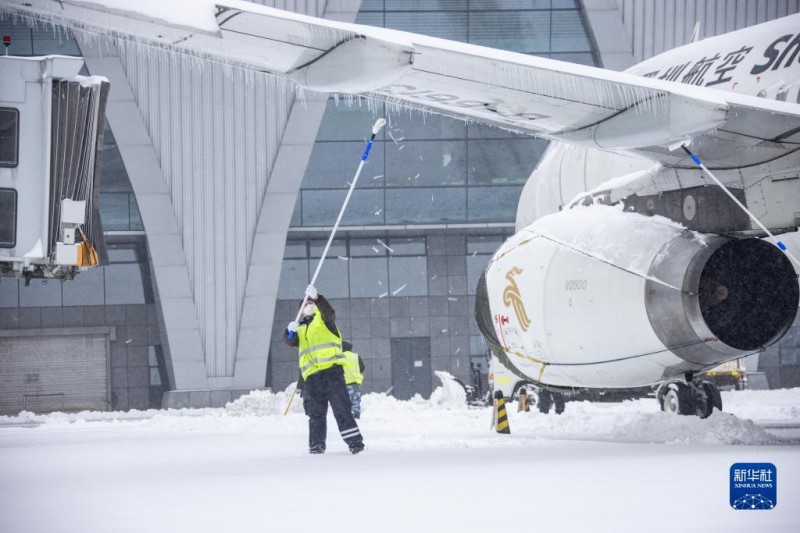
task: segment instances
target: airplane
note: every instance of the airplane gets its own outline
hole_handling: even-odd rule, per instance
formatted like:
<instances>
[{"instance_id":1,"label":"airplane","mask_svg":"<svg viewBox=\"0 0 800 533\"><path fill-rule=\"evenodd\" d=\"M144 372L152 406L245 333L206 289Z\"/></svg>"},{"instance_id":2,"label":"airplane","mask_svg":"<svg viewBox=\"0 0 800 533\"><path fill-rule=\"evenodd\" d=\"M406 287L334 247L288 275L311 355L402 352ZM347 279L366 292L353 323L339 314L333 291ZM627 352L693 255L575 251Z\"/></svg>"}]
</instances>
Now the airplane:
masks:
<instances>
[{"instance_id":1,"label":"airplane","mask_svg":"<svg viewBox=\"0 0 800 533\"><path fill-rule=\"evenodd\" d=\"M517 215L517 232L500 247L487 265L477 288L475 317L494 356L520 379L552 394L592 388L614 389L659 385L657 397L663 411L706 417L722 406L718 388L695 377L720 363L757 352L778 341L794 322L800 298L794 254L776 236L798 229L800 195L800 14L678 47L620 73L387 29L326 21L238 1L186 0L171 3L128 0L1 0L0 7L15 16L40 20L92 34L116 36L138 45L206 57L248 69L273 73L311 91L345 93L553 140L522 192Z\"/></svg>"}]
</instances>

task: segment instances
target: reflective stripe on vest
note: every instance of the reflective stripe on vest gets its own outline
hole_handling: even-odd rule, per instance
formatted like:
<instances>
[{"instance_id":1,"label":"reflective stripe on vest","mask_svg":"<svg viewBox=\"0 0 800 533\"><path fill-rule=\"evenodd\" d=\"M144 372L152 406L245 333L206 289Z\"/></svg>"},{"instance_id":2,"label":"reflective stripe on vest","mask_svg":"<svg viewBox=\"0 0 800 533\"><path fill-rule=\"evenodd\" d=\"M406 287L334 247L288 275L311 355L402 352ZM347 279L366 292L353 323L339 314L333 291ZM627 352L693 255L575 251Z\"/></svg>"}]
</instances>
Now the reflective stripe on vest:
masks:
<instances>
[{"instance_id":1,"label":"reflective stripe on vest","mask_svg":"<svg viewBox=\"0 0 800 533\"><path fill-rule=\"evenodd\" d=\"M361 385L363 382L363 375L360 370L358 354L350 351L345 351L344 354L345 358L345 362L343 365L346 384L356 384Z\"/></svg>"},{"instance_id":2,"label":"reflective stripe on vest","mask_svg":"<svg viewBox=\"0 0 800 533\"><path fill-rule=\"evenodd\" d=\"M307 324L301 325L298 329L299 347L299 364L302 376L304 380L315 373L330 368L336 364L343 365L345 358L341 349L341 336L330 332L324 322L319 310L315 308L313 319Z\"/></svg>"}]
</instances>

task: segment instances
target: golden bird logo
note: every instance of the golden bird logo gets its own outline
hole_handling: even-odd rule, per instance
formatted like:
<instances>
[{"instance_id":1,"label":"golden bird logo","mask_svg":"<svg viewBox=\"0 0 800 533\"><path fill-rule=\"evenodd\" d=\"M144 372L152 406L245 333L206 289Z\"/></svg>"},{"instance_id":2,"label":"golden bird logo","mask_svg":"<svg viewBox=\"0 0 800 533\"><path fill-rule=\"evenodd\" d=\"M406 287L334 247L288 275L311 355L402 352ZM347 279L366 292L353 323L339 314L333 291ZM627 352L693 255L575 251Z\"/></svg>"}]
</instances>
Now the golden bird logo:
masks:
<instances>
[{"instance_id":1,"label":"golden bird logo","mask_svg":"<svg viewBox=\"0 0 800 533\"><path fill-rule=\"evenodd\" d=\"M523 331L527 331L531 324L531 321L528 316L521 298L520 291L513 276L523 273L522 269L513 266L507 273L505 277L509 282L509 285L505 287L503 294L503 301L506 307L512 307L517 317L519 323Z\"/></svg>"}]
</instances>

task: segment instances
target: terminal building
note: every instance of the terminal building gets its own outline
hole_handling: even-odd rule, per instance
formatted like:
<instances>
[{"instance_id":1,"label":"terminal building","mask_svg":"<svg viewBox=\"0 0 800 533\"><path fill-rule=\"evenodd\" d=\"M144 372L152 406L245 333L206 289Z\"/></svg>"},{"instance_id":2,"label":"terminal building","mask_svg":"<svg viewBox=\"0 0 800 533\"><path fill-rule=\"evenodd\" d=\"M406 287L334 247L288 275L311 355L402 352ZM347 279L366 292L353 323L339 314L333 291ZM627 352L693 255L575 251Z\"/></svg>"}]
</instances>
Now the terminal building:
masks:
<instances>
[{"instance_id":1,"label":"terminal building","mask_svg":"<svg viewBox=\"0 0 800 533\"><path fill-rule=\"evenodd\" d=\"M366 362L364 392L389 392L400 399L429 395L438 382L433 371L446 371L468 383L486 370L487 353L473 317L475 287L481 271L500 244L513 233L519 195L548 143L502 130L344 96L301 92L284 80L193 57L180 56L119 40L105 39L4 17L0 6L0 34L12 36L9 54L23 56L54 54L83 56L87 73L110 80L102 154L100 206L109 264L80 274L70 282L0 279L0 382L0 415L28 410L129 409L220 406L255 388L284 389L298 378L296 352L282 343L283 328L294 318L353 177L372 124L380 116L388 120L362 174L316 285L335 307L339 328ZM704 38L798 12L800 1L739 0L638 2L634 0L438 0L277 0L257 3L333 20L397 29L554 59L619 70L690 41L696 22ZM796 324L781 342L759 355L758 366L772 388L800 386L800 326ZM75 399L88 378L107 389L105 401L86 406Z\"/></svg>"}]
</instances>

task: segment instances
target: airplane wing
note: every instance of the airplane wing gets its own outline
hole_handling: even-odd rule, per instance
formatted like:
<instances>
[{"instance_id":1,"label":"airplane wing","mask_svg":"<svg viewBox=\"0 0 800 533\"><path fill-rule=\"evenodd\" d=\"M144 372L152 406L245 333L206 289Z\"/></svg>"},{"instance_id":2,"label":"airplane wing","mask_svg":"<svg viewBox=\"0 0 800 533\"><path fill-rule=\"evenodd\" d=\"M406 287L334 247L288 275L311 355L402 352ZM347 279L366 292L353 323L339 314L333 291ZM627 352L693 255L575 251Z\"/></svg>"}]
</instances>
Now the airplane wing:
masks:
<instances>
[{"instance_id":1,"label":"airplane wing","mask_svg":"<svg viewBox=\"0 0 800 533\"><path fill-rule=\"evenodd\" d=\"M400 106L407 106L538 136L596 148L633 153L669 166L694 166L681 151L669 151L669 146L691 138L693 147L709 168L734 168L766 162L800 148L800 106L681 84L391 30L323 20L239 1L177 0L170 2L139 0L0 0L0 8L15 14L39 18L80 30L111 35L143 44L206 57L283 76L311 90L357 94Z\"/></svg>"}]
</instances>

